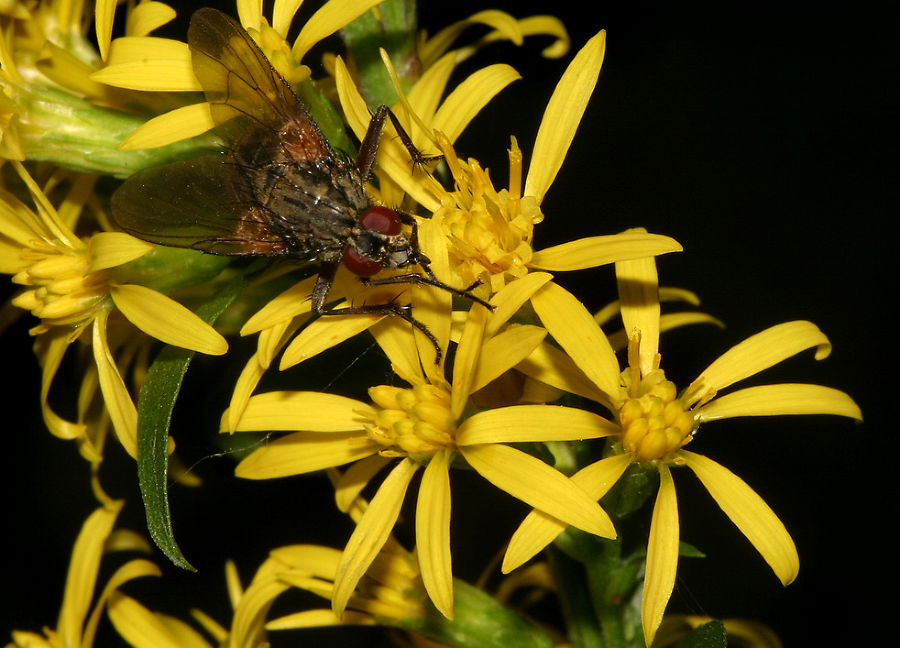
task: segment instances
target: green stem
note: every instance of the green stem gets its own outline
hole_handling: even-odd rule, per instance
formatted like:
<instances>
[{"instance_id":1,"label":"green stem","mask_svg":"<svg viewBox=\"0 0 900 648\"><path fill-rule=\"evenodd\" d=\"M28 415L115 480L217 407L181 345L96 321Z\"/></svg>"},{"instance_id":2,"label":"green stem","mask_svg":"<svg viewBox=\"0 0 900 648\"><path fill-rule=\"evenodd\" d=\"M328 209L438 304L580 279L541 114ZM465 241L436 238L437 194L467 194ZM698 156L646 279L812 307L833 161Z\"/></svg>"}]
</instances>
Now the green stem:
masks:
<instances>
[{"instance_id":1,"label":"green stem","mask_svg":"<svg viewBox=\"0 0 900 648\"><path fill-rule=\"evenodd\" d=\"M597 620L589 592L583 565L569 557L554 547L547 549L548 561L556 581L557 590L566 624L568 637L573 648L605 648L609 645L604 640L603 632Z\"/></svg>"}]
</instances>

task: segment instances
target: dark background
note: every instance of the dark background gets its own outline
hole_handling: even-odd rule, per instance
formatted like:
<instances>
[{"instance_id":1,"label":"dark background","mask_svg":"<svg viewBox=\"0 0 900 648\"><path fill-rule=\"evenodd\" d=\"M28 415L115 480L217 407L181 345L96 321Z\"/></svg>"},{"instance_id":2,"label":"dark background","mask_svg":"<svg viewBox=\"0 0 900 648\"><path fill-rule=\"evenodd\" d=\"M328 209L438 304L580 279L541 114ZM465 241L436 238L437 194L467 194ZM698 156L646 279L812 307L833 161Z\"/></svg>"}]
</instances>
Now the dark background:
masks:
<instances>
[{"instance_id":1,"label":"dark background","mask_svg":"<svg viewBox=\"0 0 900 648\"><path fill-rule=\"evenodd\" d=\"M551 12L566 21L575 51L601 27L609 33L601 78L567 159L543 206L547 220L537 228L535 247L640 226L678 238L686 252L659 259L660 281L697 291L706 310L728 323L727 330L707 328L665 334L661 347L666 373L682 387L723 351L753 333L785 320L811 319L831 338L835 352L818 364L808 352L764 373L759 382L817 382L847 391L861 406L867 421L860 426L834 417L767 418L707 424L691 448L716 459L749 482L785 522L801 553L801 576L786 590L687 470L676 473L683 539L706 551L706 560L683 561L669 611L755 618L775 628L787 646L870 645L893 635L883 612L896 604L892 521L897 517L896 455L886 412L895 384L891 304L896 293L897 17L867 5L840 3L759 3L726 9L714 3L613 3L585 11L580 3L489 3L518 17ZM274 538L281 542L320 542L341 546L350 525L334 527L327 489L315 478L276 483L238 482L229 459L213 457L209 439L234 379L216 360L201 360L192 367L186 389L196 404L177 413L173 433L207 484L200 491L174 487L171 493L176 534L199 575L164 568L188 604L163 594L172 588L138 583L141 600L173 612L198 605L223 621L228 618L222 571L224 558L244 555L240 573L248 580ZM5 407L11 413L2 486L7 502L5 589L16 601L1 608L0 633L55 624L69 552L81 523L93 506L85 466L72 445L50 437L39 420L39 372L28 347L28 316L4 335ZM505 186L510 133L528 155L545 105L569 58L551 62L539 58L547 39L532 38L520 50L502 44L480 54L474 64L509 60L526 76L492 102L457 146L492 169L496 186ZM477 481L454 476L454 558L457 575L472 581L519 518L493 520L509 500L489 494L487 504L466 505L466 494L483 494ZM140 531L143 522L132 464L110 443L103 483L113 495L128 499L122 523ZM601 306L615 294L612 269L600 268L559 278L591 306ZM460 3L425 3L421 23L431 32L482 7ZM279 646L335 641L329 631L285 634ZM341 635L341 645L375 645L383 639L377 629ZM498 535L474 535L490 520L499 527ZM171 33L183 38L184 22Z\"/></svg>"}]
</instances>

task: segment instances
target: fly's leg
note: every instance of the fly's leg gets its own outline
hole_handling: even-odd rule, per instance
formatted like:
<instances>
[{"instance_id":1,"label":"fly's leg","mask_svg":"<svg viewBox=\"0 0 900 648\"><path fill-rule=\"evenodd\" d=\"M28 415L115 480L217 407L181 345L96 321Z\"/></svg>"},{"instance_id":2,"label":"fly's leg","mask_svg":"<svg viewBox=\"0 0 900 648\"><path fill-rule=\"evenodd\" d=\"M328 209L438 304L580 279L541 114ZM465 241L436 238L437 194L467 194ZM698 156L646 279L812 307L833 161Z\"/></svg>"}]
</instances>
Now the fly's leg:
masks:
<instances>
[{"instance_id":1,"label":"fly's leg","mask_svg":"<svg viewBox=\"0 0 900 648\"><path fill-rule=\"evenodd\" d=\"M384 127L385 119L389 117L405 147L408 151L415 166L421 166L429 162L441 159L442 155L425 156L416 148L411 138L393 112L385 105L380 105L373 114L366 133L361 143L357 160L357 169L361 178L367 179L375 159Z\"/></svg>"}]
</instances>

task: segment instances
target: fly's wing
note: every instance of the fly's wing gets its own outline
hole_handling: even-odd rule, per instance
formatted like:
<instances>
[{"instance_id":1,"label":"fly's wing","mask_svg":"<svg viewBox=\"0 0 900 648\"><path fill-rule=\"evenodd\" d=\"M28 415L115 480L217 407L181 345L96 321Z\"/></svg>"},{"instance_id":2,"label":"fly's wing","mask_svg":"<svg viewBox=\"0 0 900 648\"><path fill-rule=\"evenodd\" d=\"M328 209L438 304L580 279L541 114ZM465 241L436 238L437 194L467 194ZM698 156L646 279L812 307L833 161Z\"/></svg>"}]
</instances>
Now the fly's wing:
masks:
<instances>
[{"instance_id":1,"label":"fly's wing","mask_svg":"<svg viewBox=\"0 0 900 648\"><path fill-rule=\"evenodd\" d=\"M285 80L281 77L243 27L231 17L215 9L204 8L196 11L191 18L188 34L194 72L203 88L219 133L234 146L250 149L254 144L254 132L261 128L279 135L287 155L299 162L332 161L333 155L326 140L309 114Z\"/></svg>"},{"instance_id":2,"label":"fly's wing","mask_svg":"<svg viewBox=\"0 0 900 648\"><path fill-rule=\"evenodd\" d=\"M139 238L162 245L196 249L215 254L261 256L278 256L289 254L296 260L315 261L315 252L298 250L291 242L289 233L278 227L278 222L261 204L245 201L224 189L235 172L232 163L223 155L211 154L145 169L134 174L113 194L111 204L113 218L121 229Z\"/></svg>"}]
</instances>

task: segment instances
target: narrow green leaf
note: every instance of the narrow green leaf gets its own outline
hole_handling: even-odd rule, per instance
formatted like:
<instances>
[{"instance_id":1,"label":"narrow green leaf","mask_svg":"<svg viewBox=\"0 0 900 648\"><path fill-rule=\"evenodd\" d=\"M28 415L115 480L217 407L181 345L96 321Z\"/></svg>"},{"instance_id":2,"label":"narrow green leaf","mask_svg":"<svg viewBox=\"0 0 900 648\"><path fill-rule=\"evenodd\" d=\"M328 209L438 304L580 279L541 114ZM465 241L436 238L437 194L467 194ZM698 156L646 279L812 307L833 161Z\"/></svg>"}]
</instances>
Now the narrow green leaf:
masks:
<instances>
[{"instance_id":1,"label":"narrow green leaf","mask_svg":"<svg viewBox=\"0 0 900 648\"><path fill-rule=\"evenodd\" d=\"M175 565L194 572L194 567L186 560L174 538L168 500L168 456L167 451L169 426L174 405L187 369L195 353L182 348L167 346L160 352L150 368L145 382L140 392L138 404L138 476L149 532L154 542ZM235 298L243 286L243 277L238 277L223 286L216 295L197 309L197 315L211 325Z\"/></svg>"}]
</instances>

